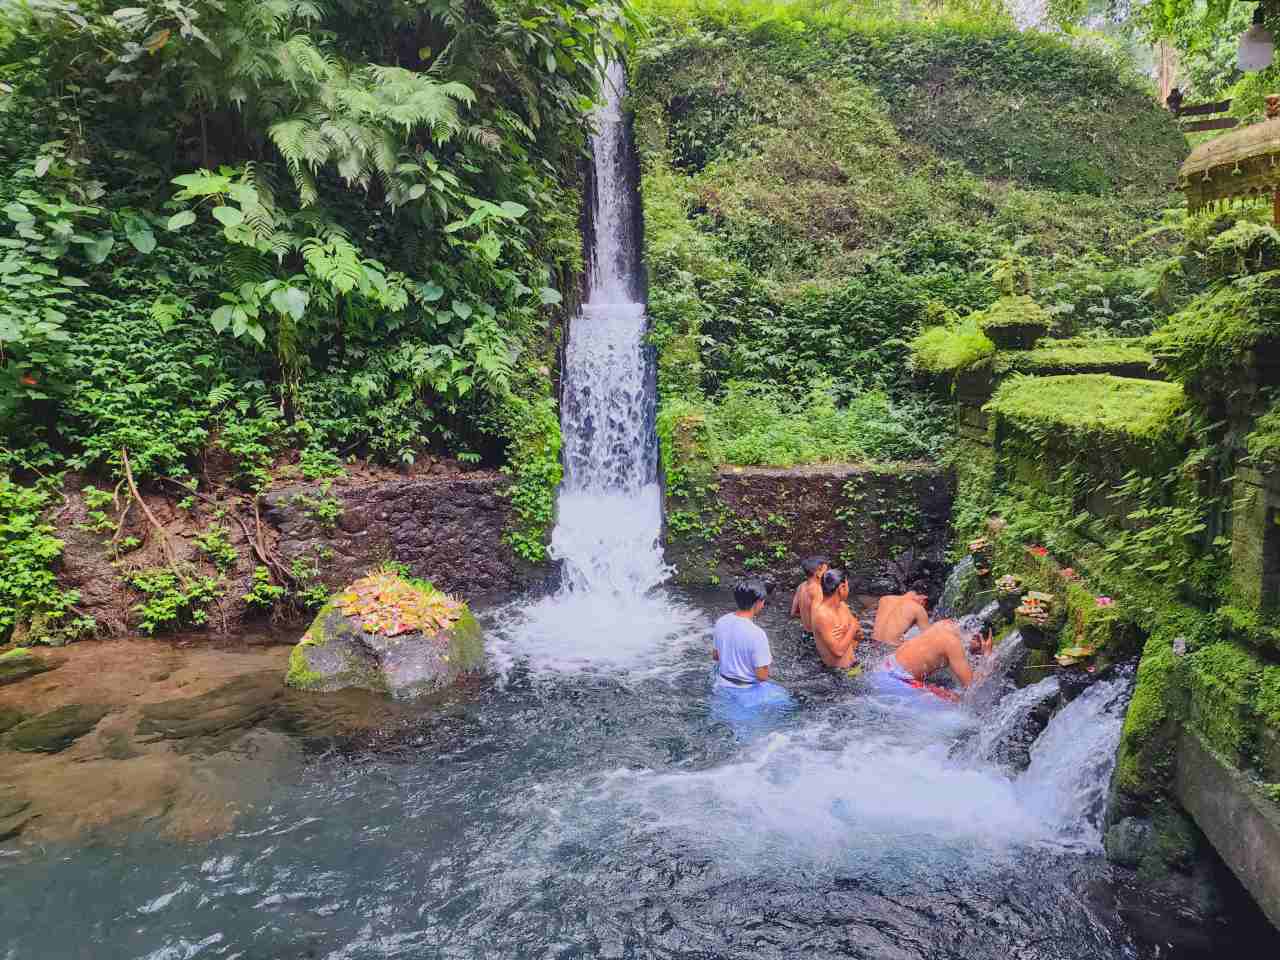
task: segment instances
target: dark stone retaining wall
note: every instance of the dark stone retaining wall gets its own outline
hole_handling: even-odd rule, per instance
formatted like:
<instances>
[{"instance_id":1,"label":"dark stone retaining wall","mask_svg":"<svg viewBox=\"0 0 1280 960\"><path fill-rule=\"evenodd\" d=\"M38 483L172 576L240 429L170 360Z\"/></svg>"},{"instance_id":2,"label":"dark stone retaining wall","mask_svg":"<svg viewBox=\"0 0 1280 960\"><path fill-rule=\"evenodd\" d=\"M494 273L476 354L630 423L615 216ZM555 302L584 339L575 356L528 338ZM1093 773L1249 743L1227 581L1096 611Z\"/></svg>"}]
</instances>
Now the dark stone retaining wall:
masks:
<instances>
[{"instance_id":1,"label":"dark stone retaining wall","mask_svg":"<svg viewBox=\"0 0 1280 960\"><path fill-rule=\"evenodd\" d=\"M432 581L440 589L467 597L496 588L502 590L531 585L546 575L519 559L503 539L511 518L511 504L503 494L510 479L498 472L479 470L460 474L334 484L326 495L336 500L340 511L335 524L328 527L316 517L315 501L325 495L316 483L280 488L263 495L267 510L263 518L279 531L276 549L287 564L297 558L316 563L326 586L336 589L364 575L376 564L389 559L407 564L412 574Z\"/></svg>"},{"instance_id":2,"label":"dark stone retaining wall","mask_svg":"<svg viewBox=\"0 0 1280 960\"><path fill-rule=\"evenodd\" d=\"M880 466L826 465L791 468L726 467L719 470L714 491L706 499L695 521L690 514L668 513L666 557L676 568L678 581L689 584L726 582L751 573L790 587L800 579L800 559L821 553L846 569L855 593L883 594L901 589L901 580L926 580L936 592L945 574L944 557L949 538L954 482L948 473L935 465L905 464ZM911 555L910 569L895 571L893 563Z\"/></svg>"}]
</instances>

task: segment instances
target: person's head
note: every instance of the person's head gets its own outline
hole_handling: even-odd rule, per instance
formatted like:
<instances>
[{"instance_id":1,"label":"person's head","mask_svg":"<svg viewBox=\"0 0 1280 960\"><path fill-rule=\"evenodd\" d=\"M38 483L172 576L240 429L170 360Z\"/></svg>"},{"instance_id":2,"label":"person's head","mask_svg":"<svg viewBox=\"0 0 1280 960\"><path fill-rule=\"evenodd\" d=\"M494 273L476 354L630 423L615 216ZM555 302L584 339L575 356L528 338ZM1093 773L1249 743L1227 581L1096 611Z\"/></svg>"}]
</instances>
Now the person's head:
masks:
<instances>
[{"instance_id":1,"label":"person's head","mask_svg":"<svg viewBox=\"0 0 1280 960\"><path fill-rule=\"evenodd\" d=\"M821 577L821 587L824 598L837 597L843 600L848 594L848 583L844 571L834 568L830 568Z\"/></svg>"},{"instance_id":2,"label":"person's head","mask_svg":"<svg viewBox=\"0 0 1280 960\"><path fill-rule=\"evenodd\" d=\"M984 643L985 638L982 628L982 624L974 618L966 617L958 621L952 620L942 621L949 624L959 634L964 652L970 657L985 654Z\"/></svg>"},{"instance_id":3,"label":"person's head","mask_svg":"<svg viewBox=\"0 0 1280 960\"><path fill-rule=\"evenodd\" d=\"M801 566L807 578L820 578L826 571L829 567L829 562L825 557L817 556L812 556L803 560Z\"/></svg>"},{"instance_id":4,"label":"person's head","mask_svg":"<svg viewBox=\"0 0 1280 960\"><path fill-rule=\"evenodd\" d=\"M757 613L763 608L768 592L766 585L758 579L747 579L738 582L734 589L734 597L738 611Z\"/></svg>"}]
</instances>

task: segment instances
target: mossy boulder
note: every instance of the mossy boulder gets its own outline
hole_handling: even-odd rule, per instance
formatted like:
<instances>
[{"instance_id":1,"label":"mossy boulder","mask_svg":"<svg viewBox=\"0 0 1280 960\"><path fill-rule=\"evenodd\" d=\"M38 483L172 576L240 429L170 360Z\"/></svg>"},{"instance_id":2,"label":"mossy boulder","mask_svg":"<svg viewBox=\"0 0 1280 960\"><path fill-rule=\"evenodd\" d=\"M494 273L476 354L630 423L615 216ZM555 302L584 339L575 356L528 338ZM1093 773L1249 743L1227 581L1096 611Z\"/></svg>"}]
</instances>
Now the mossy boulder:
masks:
<instances>
[{"instance_id":1,"label":"mossy boulder","mask_svg":"<svg viewBox=\"0 0 1280 960\"><path fill-rule=\"evenodd\" d=\"M71 704L48 712L19 723L7 735L7 746L21 752L46 753L56 753L65 749L81 737L93 730L110 710L109 706L98 704Z\"/></svg>"},{"instance_id":2,"label":"mossy boulder","mask_svg":"<svg viewBox=\"0 0 1280 960\"><path fill-rule=\"evenodd\" d=\"M330 692L353 687L386 693L400 700L438 692L456 682L463 674L479 671L485 660L480 626L465 604L438 591L428 583L382 572L364 578L339 591L321 610L292 653L285 684L307 691Z\"/></svg>"},{"instance_id":3,"label":"mossy boulder","mask_svg":"<svg viewBox=\"0 0 1280 960\"><path fill-rule=\"evenodd\" d=\"M15 683L53 669L61 664L59 662L47 660L35 654L27 648L17 647L0 655L0 686Z\"/></svg>"},{"instance_id":4,"label":"mossy boulder","mask_svg":"<svg viewBox=\"0 0 1280 960\"><path fill-rule=\"evenodd\" d=\"M1040 338L1046 335L1052 327L1052 317L1028 295L1002 297L979 315L978 325L982 333L997 347L1003 349L1028 349Z\"/></svg>"}]
</instances>

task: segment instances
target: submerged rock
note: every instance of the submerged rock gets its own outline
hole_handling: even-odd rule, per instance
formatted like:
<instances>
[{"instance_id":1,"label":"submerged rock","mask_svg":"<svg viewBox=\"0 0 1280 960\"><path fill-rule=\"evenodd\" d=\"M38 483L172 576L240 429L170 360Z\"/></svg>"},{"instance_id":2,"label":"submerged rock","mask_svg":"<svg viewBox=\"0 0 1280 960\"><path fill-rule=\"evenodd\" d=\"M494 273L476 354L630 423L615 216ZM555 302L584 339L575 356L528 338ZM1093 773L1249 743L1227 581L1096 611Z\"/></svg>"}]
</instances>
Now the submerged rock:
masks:
<instances>
[{"instance_id":1,"label":"submerged rock","mask_svg":"<svg viewBox=\"0 0 1280 960\"><path fill-rule=\"evenodd\" d=\"M18 682L56 668L60 665L60 661L49 661L26 648L18 647L0 655L0 686Z\"/></svg>"},{"instance_id":2,"label":"submerged rock","mask_svg":"<svg viewBox=\"0 0 1280 960\"><path fill-rule=\"evenodd\" d=\"M57 753L67 748L78 739L93 730L110 709L107 705L95 704L71 704L37 716L18 724L9 733L7 739L10 748L23 752Z\"/></svg>"},{"instance_id":3,"label":"submerged rock","mask_svg":"<svg viewBox=\"0 0 1280 960\"><path fill-rule=\"evenodd\" d=\"M255 674L235 679L202 695L145 705L136 732L142 742L161 740L181 740L215 736L258 725L273 713L283 695L276 678L278 674Z\"/></svg>"},{"instance_id":4,"label":"submerged rock","mask_svg":"<svg viewBox=\"0 0 1280 960\"><path fill-rule=\"evenodd\" d=\"M13 708L0 707L0 735L13 728L26 719L26 714Z\"/></svg>"},{"instance_id":5,"label":"submerged rock","mask_svg":"<svg viewBox=\"0 0 1280 960\"><path fill-rule=\"evenodd\" d=\"M330 692L351 687L383 692L402 700L438 691L454 683L462 674L479 670L484 657L480 626L466 606L423 582L410 580L382 571L358 581L332 597L294 649L286 679L287 685L304 690Z\"/></svg>"}]
</instances>

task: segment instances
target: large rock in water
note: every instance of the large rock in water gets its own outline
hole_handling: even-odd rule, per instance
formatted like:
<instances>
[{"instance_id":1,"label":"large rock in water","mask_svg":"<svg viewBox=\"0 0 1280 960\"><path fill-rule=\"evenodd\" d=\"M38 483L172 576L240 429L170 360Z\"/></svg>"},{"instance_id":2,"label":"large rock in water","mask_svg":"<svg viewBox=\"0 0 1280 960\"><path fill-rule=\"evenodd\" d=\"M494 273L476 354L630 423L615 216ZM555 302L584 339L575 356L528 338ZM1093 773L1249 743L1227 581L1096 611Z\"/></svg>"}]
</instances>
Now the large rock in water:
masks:
<instances>
[{"instance_id":1,"label":"large rock in water","mask_svg":"<svg viewBox=\"0 0 1280 960\"><path fill-rule=\"evenodd\" d=\"M425 582L408 580L386 571L367 576L338 592L320 612L293 651L286 679L288 686L311 691L329 692L352 687L387 693L403 700L438 691L454 683L462 674L479 670L485 660L480 627L465 604L444 594Z\"/></svg>"}]
</instances>

